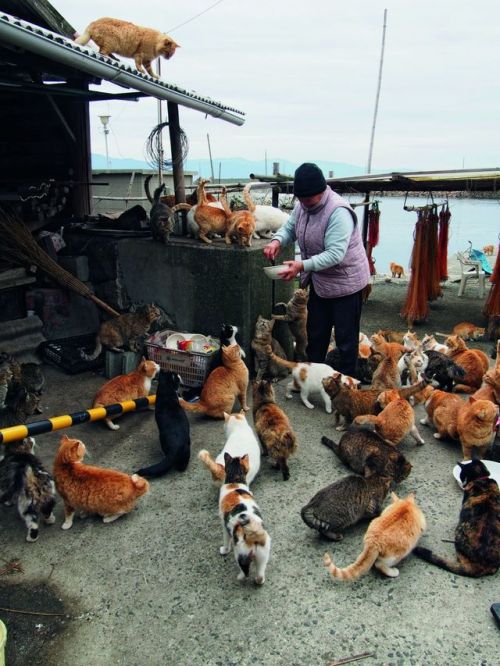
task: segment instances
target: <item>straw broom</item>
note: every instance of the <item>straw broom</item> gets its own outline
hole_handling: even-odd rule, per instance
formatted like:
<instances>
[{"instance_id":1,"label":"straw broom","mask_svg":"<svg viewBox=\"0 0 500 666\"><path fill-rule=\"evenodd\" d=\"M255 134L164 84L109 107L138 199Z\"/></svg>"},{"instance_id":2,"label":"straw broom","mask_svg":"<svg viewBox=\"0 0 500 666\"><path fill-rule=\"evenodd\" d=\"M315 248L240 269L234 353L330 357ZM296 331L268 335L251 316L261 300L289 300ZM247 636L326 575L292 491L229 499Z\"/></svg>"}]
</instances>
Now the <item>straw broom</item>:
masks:
<instances>
[{"instance_id":1,"label":"straw broom","mask_svg":"<svg viewBox=\"0 0 500 666\"><path fill-rule=\"evenodd\" d=\"M52 277L63 286L74 291L84 297L91 300L99 307L115 317L120 314L100 299L80 280L64 269L47 254L37 243L26 225L15 215L4 210L0 209L0 236L2 240L0 252L4 258L16 264L35 265Z\"/></svg>"}]
</instances>

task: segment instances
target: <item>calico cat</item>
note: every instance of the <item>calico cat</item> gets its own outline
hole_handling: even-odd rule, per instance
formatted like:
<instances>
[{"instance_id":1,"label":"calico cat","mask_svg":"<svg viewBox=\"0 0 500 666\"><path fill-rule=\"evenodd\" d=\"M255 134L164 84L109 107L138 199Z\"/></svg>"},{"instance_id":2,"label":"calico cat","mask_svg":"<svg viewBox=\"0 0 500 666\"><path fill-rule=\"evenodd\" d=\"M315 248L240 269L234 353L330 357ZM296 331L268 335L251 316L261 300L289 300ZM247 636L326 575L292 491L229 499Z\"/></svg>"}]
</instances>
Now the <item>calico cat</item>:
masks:
<instances>
[{"instance_id":1,"label":"calico cat","mask_svg":"<svg viewBox=\"0 0 500 666\"><path fill-rule=\"evenodd\" d=\"M82 34L74 40L76 44L85 45L92 39L98 45L100 54L106 56L111 56L115 53L122 56L134 58L136 68L141 74L145 72L155 79L159 78L153 70L151 66L152 61L161 56L168 60L174 55L176 49L180 47L172 38L156 30L139 26L129 22L108 17L104 17L89 24Z\"/></svg>"},{"instance_id":2,"label":"calico cat","mask_svg":"<svg viewBox=\"0 0 500 666\"><path fill-rule=\"evenodd\" d=\"M306 351L307 345L307 313L308 291L305 289L297 289L290 300L286 303L276 303L275 308L284 308L284 314L273 314L272 318L276 320L287 321L292 335L295 341L294 360L299 361L307 361Z\"/></svg>"},{"instance_id":3,"label":"calico cat","mask_svg":"<svg viewBox=\"0 0 500 666\"><path fill-rule=\"evenodd\" d=\"M460 463L460 478L464 494L459 519L455 532L455 542L456 557L455 561L437 555L427 548L419 547L415 549L415 555L428 562L458 575L476 577L495 574L500 566L500 493L498 485L495 480L491 479L489 471L481 461L473 458L472 462L464 464Z\"/></svg>"},{"instance_id":4,"label":"calico cat","mask_svg":"<svg viewBox=\"0 0 500 666\"><path fill-rule=\"evenodd\" d=\"M29 542L35 542L39 535L39 525L41 516L47 524L52 524L56 521L53 511L56 502L54 481L41 462L34 454L34 439L30 437L19 442L9 444L6 448L6 455L0 463L0 501L9 504L16 503L19 515L24 521L28 531L25 539Z\"/></svg>"},{"instance_id":5,"label":"calico cat","mask_svg":"<svg viewBox=\"0 0 500 666\"><path fill-rule=\"evenodd\" d=\"M401 499L393 492L391 492L392 504L385 508L381 515L370 523L364 538L364 549L355 562L346 568L342 569L337 568L328 554L324 555L324 563L333 577L342 580L355 580L368 572L373 566L386 576L393 578L399 576L399 571L395 566L414 549L426 527L426 521L423 513L416 504L413 493Z\"/></svg>"},{"instance_id":6,"label":"calico cat","mask_svg":"<svg viewBox=\"0 0 500 666\"><path fill-rule=\"evenodd\" d=\"M248 577L251 563L255 564L256 572L254 580L257 585L262 585L265 581L265 574L270 552L271 538L264 528L261 513L246 482L249 466L249 458L247 454L240 457L232 457L227 451L224 456L225 472L225 481L220 491L219 500L219 515L221 520L223 533L223 545L219 548L220 555L227 555L233 545L235 559L240 569L237 580L241 581Z\"/></svg>"},{"instance_id":7,"label":"calico cat","mask_svg":"<svg viewBox=\"0 0 500 666\"><path fill-rule=\"evenodd\" d=\"M206 180L200 180L198 187L198 203L194 215L194 219L199 228L198 237L208 244L212 243L211 237L216 234L224 236L226 244L231 244L229 233L231 225L230 216L226 211L227 204L225 187L222 189L221 202L222 208L211 206L207 198L204 186L208 181Z\"/></svg>"},{"instance_id":8,"label":"calico cat","mask_svg":"<svg viewBox=\"0 0 500 666\"><path fill-rule=\"evenodd\" d=\"M440 352L444 354L448 351L448 347L446 345L438 343L435 338L434 335L426 334L422 340L422 347L425 352L430 351L435 351Z\"/></svg>"},{"instance_id":9,"label":"calico cat","mask_svg":"<svg viewBox=\"0 0 500 666\"><path fill-rule=\"evenodd\" d=\"M4 408L12 400L16 401L16 397L23 388L27 394L33 394L33 399L41 397L43 388L45 383L45 379L42 368L40 364L30 362L26 363L20 363L12 356L4 352L0 352L0 409ZM37 405L34 413L42 413L42 409Z\"/></svg>"},{"instance_id":10,"label":"calico cat","mask_svg":"<svg viewBox=\"0 0 500 666\"><path fill-rule=\"evenodd\" d=\"M253 238L269 238L288 220L289 215L282 211L278 208L273 206L255 204L250 195L251 182L243 188L243 198L248 208L254 215L256 225Z\"/></svg>"},{"instance_id":11,"label":"calico cat","mask_svg":"<svg viewBox=\"0 0 500 666\"><path fill-rule=\"evenodd\" d=\"M469 322L461 322L454 326L452 330L452 334L460 337L464 340L476 340L484 338L486 329L483 327L479 327Z\"/></svg>"},{"instance_id":12,"label":"calico cat","mask_svg":"<svg viewBox=\"0 0 500 666\"><path fill-rule=\"evenodd\" d=\"M390 476L396 483L400 483L409 476L412 466L402 453L382 439L377 433L352 425L343 435L338 443L324 436L321 438L321 442L330 449L348 466L355 472L362 475L366 478L373 476Z\"/></svg>"},{"instance_id":13,"label":"calico cat","mask_svg":"<svg viewBox=\"0 0 500 666\"><path fill-rule=\"evenodd\" d=\"M240 348L238 344L222 347L222 359L223 365L216 368L209 374L203 386L199 402L190 403L181 398L179 402L184 409L195 412L204 414L213 418L223 418L225 413L231 412L237 397L243 410L248 411L249 409L246 396L248 387L249 375L247 368L241 357Z\"/></svg>"},{"instance_id":14,"label":"calico cat","mask_svg":"<svg viewBox=\"0 0 500 666\"><path fill-rule=\"evenodd\" d=\"M288 370L271 359L268 352L269 344L274 354L282 359L286 359L286 354L277 340L272 337L272 331L275 323L274 319L269 320L259 315L255 325L254 336L251 342L251 347L254 353L254 366L257 380L265 379L278 380L288 375Z\"/></svg>"},{"instance_id":15,"label":"calico cat","mask_svg":"<svg viewBox=\"0 0 500 666\"><path fill-rule=\"evenodd\" d=\"M254 432L248 423L243 412L236 414L224 414L225 424L224 429L226 438L225 445L214 461L207 450L203 449L199 452L198 457L210 471L214 482L217 483L223 481L225 477L225 454L228 453L232 456L248 456L249 463L245 478L245 484L250 485L260 469L260 462L261 456L259 444Z\"/></svg>"},{"instance_id":16,"label":"calico cat","mask_svg":"<svg viewBox=\"0 0 500 666\"><path fill-rule=\"evenodd\" d=\"M83 352L81 357L85 360L93 360L97 358L102 351L103 345L114 351L123 351L127 347L132 351L141 351L142 342L141 338L147 334L152 324L160 318L162 313L159 308L152 304L143 306L135 313L122 314L114 319L108 320L102 323L96 338L96 346L94 351L89 355Z\"/></svg>"},{"instance_id":17,"label":"calico cat","mask_svg":"<svg viewBox=\"0 0 500 666\"><path fill-rule=\"evenodd\" d=\"M468 349L463 339L455 334L446 338L445 343L449 348L447 355L456 363L464 368L465 374L460 384L455 385L454 390L468 393L472 393L481 387L483 376L489 369L489 361L487 356L481 350L473 349Z\"/></svg>"},{"instance_id":18,"label":"calico cat","mask_svg":"<svg viewBox=\"0 0 500 666\"><path fill-rule=\"evenodd\" d=\"M136 473L140 476L148 478L161 476L173 468L182 472L187 468L190 458L190 426L186 413L179 404L178 393L180 385L180 377L174 372L160 370L155 406L155 418L159 433L161 449L164 457L162 461L148 467L139 469Z\"/></svg>"},{"instance_id":19,"label":"calico cat","mask_svg":"<svg viewBox=\"0 0 500 666\"><path fill-rule=\"evenodd\" d=\"M262 380L253 382L253 410L254 426L261 443L264 456L269 455L275 467L280 469L285 481L289 479L290 475L287 462L289 457L297 451L297 437L286 414L276 403L274 390L270 382Z\"/></svg>"},{"instance_id":20,"label":"calico cat","mask_svg":"<svg viewBox=\"0 0 500 666\"><path fill-rule=\"evenodd\" d=\"M419 348L415 348L411 352L404 354L398 362L398 370L400 374L401 383L403 384L417 381L418 376L421 376L425 371L429 362L428 356Z\"/></svg>"},{"instance_id":21,"label":"calico cat","mask_svg":"<svg viewBox=\"0 0 500 666\"><path fill-rule=\"evenodd\" d=\"M474 452L482 459L487 449L493 442L495 438L495 427L499 413L499 406L487 400L477 400L471 395L468 401L462 403L457 415L456 426L459 439L462 447L463 457L466 460L471 459Z\"/></svg>"},{"instance_id":22,"label":"calico cat","mask_svg":"<svg viewBox=\"0 0 500 666\"><path fill-rule=\"evenodd\" d=\"M354 422L358 424L373 424L377 433L386 441L390 444L397 445L409 434L415 439L418 445L422 445L425 443L418 430L415 424L415 415L413 409L405 399L401 398L397 390L392 389L383 392L379 395L378 400L379 404L383 407L382 411L376 416L370 415L359 416L355 417Z\"/></svg>"},{"instance_id":23,"label":"calico cat","mask_svg":"<svg viewBox=\"0 0 500 666\"><path fill-rule=\"evenodd\" d=\"M342 531L364 519L371 518L379 515L393 480L390 476L373 476L366 478L356 475L349 475L322 489L301 509L301 518L310 528L315 529L324 537L333 541L338 541L343 538Z\"/></svg>"},{"instance_id":24,"label":"calico cat","mask_svg":"<svg viewBox=\"0 0 500 666\"><path fill-rule=\"evenodd\" d=\"M94 398L92 405L93 408L100 407L128 400L132 400L147 396L151 388L152 381L159 371L161 367L153 361L147 360L143 357L137 369L125 375L120 375L113 378L107 382L99 389ZM108 427L112 430L118 430L120 426L115 423L108 417L104 419Z\"/></svg>"},{"instance_id":25,"label":"calico cat","mask_svg":"<svg viewBox=\"0 0 500 666\"><path fill-rule=\"evenodd\" d=\"M445 354L438 350L435 349L424 352L429 360L424 375L426 379L437 383L439 389L450 392L452 391L455 384L462 381L466 374L464 369Z\"/></svg>"},{"instance_id":26,"label":"calico cat","mask_svg":"<svg viewBox=\"0 0 500 666\"><path fill-rule=\"evenodd\" d=\"M268 352L273 360L281 365L292 369L292 374L293 380L287 386L286 398L291 400L292 396L291 391L300 391L300 396L304 405L310 409L314 409L314 405L309 401L309 393L319 393L323 399L326 413L332 413L332 406L330 397L326 391L323 384L323 379L330 377L336 377L344 386L349 386L353 389L359 385L360 381L332 369L329 365L322 363L300 362L292 362L278 357L268 348Z\"/></svg>"},{"instance_id":27,"label":"calico cat","mask_svg":"<svg viewBox=\"0 0 500 666\"><path fill-rule=\"evenodd\" d=\"M392 262L391 261L390 266L391 275L394 279L395 277L400 278L405 275L404 269L403 266L397 264L397 263Z\"/></svg>"},{"instance_id":28,"label":"calico cat","mask_svg":"<svg viewBox=\"0 0 500 666\"><path fill-rule=\"evenodd\" d=\"M80 440L67 438L67 435L62 435L60 445L55 457L53 474L57 491L63 499L65 510L65 520L61 528L65 530L72 528L75 511L80 510L101 515L104 523L112 522L121 516L132 511L138 498L149 491L149 482L136 474L130 476L120 471L86 465L82 462L86 452L86 447Z\"/></svg>"}]
</instances>

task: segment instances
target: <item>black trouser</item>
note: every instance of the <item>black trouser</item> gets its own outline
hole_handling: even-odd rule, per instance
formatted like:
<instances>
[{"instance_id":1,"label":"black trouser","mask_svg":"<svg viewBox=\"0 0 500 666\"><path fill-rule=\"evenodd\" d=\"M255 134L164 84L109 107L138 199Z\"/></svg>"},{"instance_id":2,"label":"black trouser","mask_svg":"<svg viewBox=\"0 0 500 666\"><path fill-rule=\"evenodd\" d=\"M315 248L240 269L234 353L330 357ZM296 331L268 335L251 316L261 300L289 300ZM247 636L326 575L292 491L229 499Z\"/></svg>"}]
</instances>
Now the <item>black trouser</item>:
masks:
<instances>
[{"instance_id":1,"label":"black trouser","mask_svg":"<svg viewBox=\"0 0 500 666\"><path fill-rule=\"evenodd\" d=\"M335 341L340 353L340 364L334 369L351 376L356 376L356 369L358 353L359 335L362 301L362 290L350 295L336 298L321 298L315 292L311 281L309 290L307 329L308 339L307 354L309 361L323 363L326 355L333 326L335 330Z\"/></svg>"}]
</instances>

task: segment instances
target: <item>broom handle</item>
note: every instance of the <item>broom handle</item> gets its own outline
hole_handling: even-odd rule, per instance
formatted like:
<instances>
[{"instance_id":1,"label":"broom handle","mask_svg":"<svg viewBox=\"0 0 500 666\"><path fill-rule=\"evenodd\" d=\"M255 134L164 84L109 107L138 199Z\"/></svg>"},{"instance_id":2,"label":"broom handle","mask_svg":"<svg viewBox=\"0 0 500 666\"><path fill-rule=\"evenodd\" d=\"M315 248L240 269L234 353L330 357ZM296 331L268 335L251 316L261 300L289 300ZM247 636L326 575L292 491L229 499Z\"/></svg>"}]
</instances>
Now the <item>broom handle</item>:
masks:
<instances>
[{"instance_id":1,"label":"broom handle","mask_svg":"<svg viewBox=\"0 0 500 666\"><path fill-rule=\"evenodd\" d=\"M103 309L110 314L115 317L121 316L120 315L120 314L104 302L97 297L92 293L88 295L88 298L94 302L97 306Z\"/></svg>"}]
</instances>

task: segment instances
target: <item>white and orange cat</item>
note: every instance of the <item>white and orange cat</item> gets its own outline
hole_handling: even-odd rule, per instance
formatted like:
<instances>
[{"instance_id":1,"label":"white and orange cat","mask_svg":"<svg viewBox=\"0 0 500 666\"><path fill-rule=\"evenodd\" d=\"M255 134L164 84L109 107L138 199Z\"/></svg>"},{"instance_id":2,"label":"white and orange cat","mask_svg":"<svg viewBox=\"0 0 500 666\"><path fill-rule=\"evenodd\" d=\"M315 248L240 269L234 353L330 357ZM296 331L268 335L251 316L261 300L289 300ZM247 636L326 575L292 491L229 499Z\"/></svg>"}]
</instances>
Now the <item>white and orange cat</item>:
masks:
<instances>
[{"instance_id":1,"label":"white and orange cat","mask_svg":"<svg viewBox=\"0 0 500 666\"><path fill-rule=\"evenodd\" d=\"M257 585L262 585L265 581L265 573L270 554L271 538L264 528L261 512L246 482L249 469L249 456L233 457L227 451L224 456L225 470L225 481L220 491L219 498L219 512L223 533L223 545L219 548L220 555L227 555L233 546L235 559L240 569L238 580L242 581L249 576L250 567L253 562L256 570L254 580Z\"/></svg>"},{"instance_id":2,"label":"white and orange cat","mask_svg":"<svg viewBox=\"0 0 500 666\"><path fill-rule=\"evenodd\" d=\"M224 447L214 460L208 451L205 449L200 450L198 457L211 472L213 481L217 484L225 479L225 454L228 453L234 457L248 455L248 467L246 471L245 484L250 485L260 469L261 455L259 443L253 430L246 419L244 412L235 414L224 414L225 423L224 428L226 439Z\"/></svg>"},{"instance_id":3,"label":"white and orange cat","mask_svg":"<svg viewBox=\"0 0 500 666\"><path fill-rule=\"evenodd\" d=\"M131 476L120 471L87 465L82 462L87 449L81 440L68 438L67 435L62 435L60 445L55 457L53 473L56 489L63 499L65 510L65 520L61 528L66 530L72 527L75 510L101 515L104 523L112 522L121 516L132 511L138 498L148 492L149 484L147 480L135 474Z\"/></svg>"},{"instance_id":4,"label":"white and orange cat","mask_svg":"<svg viewBox=\"0 0 500 666\"><path fill-rule=\"evenodd\" d=\"M373 520L368 527L364 539L364 549L355 562L349 566L341 569L336 566L328 554L324 554L324 563L333 577L342 580L355 580L368 572L373 566L386 576L393 578L399 576L399 571L396 565L414 549L426 528L426 522L424 514L416 504L414 495L410 494L405 498L400 498L393 492L391 494L392 504L385 508L381 515Z\"/></svg>"},{"instance_id":5,"label":"white and orange cat","mask_svg":"<svg viewBox=\"0 0 500 666\"><path fill-rule=\"evenodd\" d=\"M110 56L117 54L121 56L134 58L137 70L141 73L145 72L155 79L159 78L151 66L152 61L161 56L168 60L174 55L176 49L180 47L172 38L154 29L142 27L127 21L108 17L104 17L89 24L82 34L74 40L76 44L85 45L92 39L97 45L101 55Z\"/></svg>"},{"instance_id":6,"label":"white and orange cat","mask_svg":"<svg viewBox=\"0 0 500 666\"><path fill-rule=\"evenodd\" d=\"M153 361L143 358L140 363L137 369L125 375L118 375L107 382L99 389L94 398L92 405L93 408L101 407L116 403L148 396L152 381L159 371L161 367ZM108 416L104 421L111 430L118 430L120 426L114 423Z\"/></svg>"},{"instance_id":7,"label":"white and orange cat","mask_svg":"<svg viewBox=\"0 0 500 666\"><path fill-rule=\"evenodd\" d=\"M204 414L213 418L224 418L225 413L231 413L237 397L243 410L248 412L247 395L249 376L248 369L241 357L241 351L238 343L227 346L222 346L221 353L223 365L216 368L210 373L203 386L199 401L194 403L187 402L183 399L179 399L179 403L185 410Z\"/></svg>"},{"instance_id":8,"label":"white and orange cat","mask_svg":"<svg viewBox=\"0 0 500 666\"><path fill-rule=\"evenodd\" d=\"M333 377L340 378L341 383L351 388L357 388L361 382L358 380L334 370L331 366L322 363L306 362L292 362L281 358L273 353L269 345L266 350L271 359L279 365L290 368L292 372L293 381L287 384L286 398L291 400L292 396L291 391L300 391L300 396L304 405L310 409L314 409L314 405L309 400L310 393L319 393L323 400L326 412L331 414L332 410L331 398L325 390L322 380L328 377Z\"/></svg>"},{"instance_id":9,"label":"white and orange cat","mask_svg":"<svg viewBox=\"0 0 500 666\"><path fill-rule=\"evenodd\" d=\"M384 391L380 394L377 401L383 409L378 415L363 415L355 417L354 422L358 424L373 424L377 433L386 441L393 445L397 445L409 434L415 439L418 445L424 444L424 441L415 425L415 417L413 409L409 403L403 398L402 398L397 390L393 389Z\"/></svg>"},{"instance_id":10,"label":"white and orange cat","mask_svg":"<svg viewBox=\"0 0 500 666\"><path fill-rule=\"evenodd\" d=\"M485 327L479 327L469 322L460 322L453 327L452 334L453 335L461 336L460 337L465 340L474 340L483 339L485 334Z\"/></svg>"}]
</instances>

